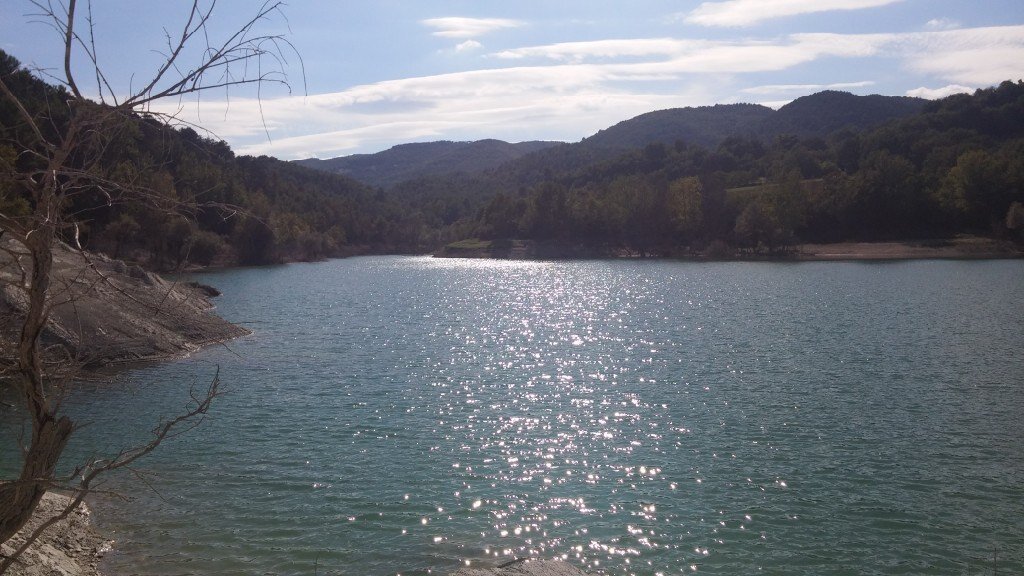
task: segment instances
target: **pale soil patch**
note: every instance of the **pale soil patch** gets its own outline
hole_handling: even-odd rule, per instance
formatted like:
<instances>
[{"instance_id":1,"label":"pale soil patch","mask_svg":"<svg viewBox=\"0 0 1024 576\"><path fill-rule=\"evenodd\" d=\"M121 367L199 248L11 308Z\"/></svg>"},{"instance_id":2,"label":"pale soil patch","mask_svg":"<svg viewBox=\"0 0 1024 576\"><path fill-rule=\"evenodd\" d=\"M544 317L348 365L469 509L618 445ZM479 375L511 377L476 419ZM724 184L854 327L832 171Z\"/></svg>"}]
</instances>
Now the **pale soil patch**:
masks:
<instances>
[{"instance_id":1,"label":"pale soil patch","mask_svg":"<svg viewBox=\"0 0 1024 576\"><path fill-rule=\"evenodd\" d=\"M950 240L933 240L894 242L851 242L831 244L804 244L799 246L796 252L796 258L802 260L886 260L909 259L977 259L1000 258L1024 258L1022 247L1011 242L979 237L958 237Z\"/></svg>"}]
</instances>

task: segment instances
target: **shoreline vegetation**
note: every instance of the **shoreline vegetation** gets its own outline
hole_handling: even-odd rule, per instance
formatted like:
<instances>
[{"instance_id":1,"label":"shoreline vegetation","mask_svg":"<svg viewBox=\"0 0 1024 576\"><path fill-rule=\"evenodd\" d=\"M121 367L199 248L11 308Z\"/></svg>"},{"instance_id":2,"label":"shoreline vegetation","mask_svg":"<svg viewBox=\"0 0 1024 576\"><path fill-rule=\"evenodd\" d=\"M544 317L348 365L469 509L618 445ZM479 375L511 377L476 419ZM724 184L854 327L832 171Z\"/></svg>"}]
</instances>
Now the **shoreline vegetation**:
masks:
<instances>
[{"instance_id":1,"label":"shoreline vegetation","mask_svg":"<svg viewBox=\"0 0 1024 576\"><path fill-rule=\"evenodd\" d=\"M59 231L62 241L161 271L319 260L358 254L427 253L477 237L497 244L511 238L549 247L527 257L663 256L698 259L803 259L804 247L839 242L911 241L917 238L951 238L966 234L1024 243L1024 81L1012 81L935 101L826 91L799 98L776 111L752 103L669 109L636 116L574 143L437 142L399 145L379 153L327 160L286 162L275 158L238 155L224 142L204 137L191 128L173 129L142 113L119 118L118 130L98 130L111 139L86 172L102 182L128 180L153 195L153 202L112 200L102 185L76 187L72 209L80 226ZM0 74L27 111L64 130L71 119L52 113L64 109L65 93L34 75L14 57L0 50ZM29 216L35 204L12 176L40 170L33 156L0 144L0 212L15 220ZM12 110L0 110L0 130L12 143L30 137ZM904 256L887 248L888 257L962 257L940 250Z\"/></svg>"},{"instance_id":2,"label":"shoreline vegetation","mask_svg":"<svg viewBox=\"0 0 1024 576\"><path fill-rule=\"evenodd\" d=\"M43 340L49 348L64 347L77 365L92 372L151 361L160 361L183 357L204 347L248 335L252 331L217 317L212 299L220 294L215 288L194 283L168 280L134 265L99 254L78 251L62 246L55 251L55 287L66 295L66 303L55 307ZM544 242L525 240L465 240L448 245L432 255L437 258L508 259L515 260L561 260L607 258L632 259L658 259L706 262L748 261L755 262L870 261L937 259L1024 259L1024 246L1011 241L979 236L960 235L954 238L882 242L801 243L776 251L739 251L712 245L702 251L650 254L640 254L623 250L607 250L566 242ZM9 362L16 352L16 330L25 305L15 290L0 287L0 361ZM12 275L11 262L0 256L0 275ZM189 269L190 273L232 269L232 266ZM5 248L16 251L13 242L7 242Z\"/></svg>"},{"instance_id":3,"label":"shoreline vegetation","mask_svg":"<svg viewBox=\"0 0 1024 576\"><path fill-rule=\"evenodd\" d=\"M471 239L449 244L433 255L439 258L471 258L525 260L605 258L644 258L701 261L766 261L770 262L805 261L871 261L939 259L1024 259L1024 246L1010 241L978 236L960 235L949 239L930 239L881 242L851 242L795 244L779 250L763 251L736 250L720 245L712 245L703 250L652 254L644 254L617 249L604 249L565 242L540 242L525 240L491 240Z\"/></svg>"}]
</instances>

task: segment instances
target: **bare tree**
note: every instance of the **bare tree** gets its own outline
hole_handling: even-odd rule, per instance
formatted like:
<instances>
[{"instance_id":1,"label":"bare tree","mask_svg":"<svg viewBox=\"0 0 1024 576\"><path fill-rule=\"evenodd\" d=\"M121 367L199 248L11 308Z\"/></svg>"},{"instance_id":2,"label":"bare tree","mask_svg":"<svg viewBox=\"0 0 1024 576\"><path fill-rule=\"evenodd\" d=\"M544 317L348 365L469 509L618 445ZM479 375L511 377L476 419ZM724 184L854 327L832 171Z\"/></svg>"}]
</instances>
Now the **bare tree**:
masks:
<instances>
[{"instance_id":1,"label":"bare tree","mask_svg":"<svg viewBox=\"0 0 1024 576\"><path fill-rule=\"evenodd\" d=\"M126 466L155 449L161 441L200 421L219 392L216 376L203 392L195 394L184 412L157 425L149 443L124 450L110 458L86 461L65 477L58 477L57 464L76 426L61 410L61 399L74 374L71 358L47 354L39 342L53 308L68 296L53 286L54 248L63 238L76 250L80 222L70 208L77 194L101 192L109 203L144 202L179 211L186 206L167 206L167 198L143 186L106 177L96 167L113 133L143 114L169 124L176 122L175 116L155 111L153 104L167 100L181 102L183 98L248 85L288 84L285 68L288 55L298 56L283 35L259 33L259 24L271 17L282 17L280 2L268 2L223 41L214 42L211 21L217 0L193 0L183 27L175 33L165 32L166 44L158 70L138 88L120 96L100 65L91 2L41 0L31 2L38 10L35 18L56 30L63 47L63 71L49 76L62 86L60 102L33 109L8 85L9 77L0 77L0 98L15 108L20 122L15 161L4 176L15 188L14 195L26 201L28 209L20 213L0 214L0 237L15 243L17 250L8 249L21 271L7 282L23 293L27 304L17 344L17 355L10 365L1 368L12 382L30 421L31 437L22 451L22 466L18 479L0 481L0 543L6 542L23 527L47 490L54 488L70 489L74 495L64 514L46 523L12 557L0 558L0 575L44 529L77 508L100 474ZM89 99L75 71L83 59L95 88Z\"/></svg>"}]
</instances>

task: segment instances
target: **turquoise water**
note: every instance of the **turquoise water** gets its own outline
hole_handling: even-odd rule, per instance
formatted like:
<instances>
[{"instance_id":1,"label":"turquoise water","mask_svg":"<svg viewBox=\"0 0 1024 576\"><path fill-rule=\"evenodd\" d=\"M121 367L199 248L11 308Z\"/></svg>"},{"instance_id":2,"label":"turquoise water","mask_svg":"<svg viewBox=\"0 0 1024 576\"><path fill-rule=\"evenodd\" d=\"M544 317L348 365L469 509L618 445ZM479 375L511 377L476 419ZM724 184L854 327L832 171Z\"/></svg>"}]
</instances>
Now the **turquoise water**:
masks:
<instances>
[{"instance_id":1,"label":"turquoise water","mask_svg":"<svg viewBox=\"0 0 1024 576\"><path fill-rule=\"evenodd\" d=\"M98 499L98 519L119 547L106 561L111 574L426 574L523 557L561 558L605 574L938 574L991 573L994 552L1000 574L1024 571L1024 261L759 264L608 261L532 263L381 257L222 272L198 278L224 290L218 312L255 330L254 335L183 361L136 370L112 384L84 387L71 407L89 426L79 433L73 452L101 453L144 434L155 418L185 404L189 383L203 384L218 366L227 393L201 427L165 445L130 476L111 479L105 489L132 494L133 500ZM13 418L4 418L5 441L14 433Z\"/></svg>"}]
</instances>

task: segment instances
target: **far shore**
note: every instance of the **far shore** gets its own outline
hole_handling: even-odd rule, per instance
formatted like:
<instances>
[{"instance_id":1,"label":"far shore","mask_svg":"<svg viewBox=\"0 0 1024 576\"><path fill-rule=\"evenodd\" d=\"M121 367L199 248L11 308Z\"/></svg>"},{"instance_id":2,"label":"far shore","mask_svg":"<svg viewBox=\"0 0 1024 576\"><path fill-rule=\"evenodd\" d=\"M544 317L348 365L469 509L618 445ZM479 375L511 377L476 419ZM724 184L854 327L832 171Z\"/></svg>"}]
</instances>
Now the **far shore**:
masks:
<instances>
[{"instance_id":1,"label":"far shore","mask_svg":"<svg viewBox=\"0 0 1024 576\"><path fill-rule=\"evenodd\" d=\"M649 258L691 261L870 261L939 259L956 260L1007 259L1024 259L1024 245L1005 240L978 236L961 235L954 238L872 242L810 243L793 245L783 250L761 251L688 252L672 254L638 254L621 251L612 253L567 243L540 243L522 240L500 241L470 240L450 244L433 255L443 258L481 258L523 260L610 258Z\"/></svg>"},{"instance_id":2,"label":"far shore","mask_svg":"<svg viewBox=\"0 0 1024 576\"><path fill-rule=\"evenodd\" d=\"M892 242L849 242L830 244L803 244L798 246L794 253L794 259L805 261L883 260L944 259L1013 259L1024 258L1024 246L1010 242L981 237L959 237L954 239Z\"/></svg>"}]
</instances>

